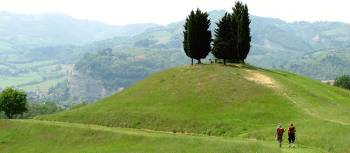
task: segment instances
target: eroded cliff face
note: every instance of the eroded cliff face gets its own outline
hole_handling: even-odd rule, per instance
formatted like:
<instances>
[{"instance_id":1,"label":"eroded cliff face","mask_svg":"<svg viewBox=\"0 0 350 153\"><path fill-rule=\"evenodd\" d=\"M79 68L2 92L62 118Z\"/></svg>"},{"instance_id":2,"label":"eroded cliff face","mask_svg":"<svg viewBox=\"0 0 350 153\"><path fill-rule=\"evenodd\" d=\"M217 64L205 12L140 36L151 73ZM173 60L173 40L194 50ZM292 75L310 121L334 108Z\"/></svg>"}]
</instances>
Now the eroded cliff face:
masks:
<instances>
[{"instance_id":1,"label":"eroded cliff face","mask_svg":"<svg viewBox=\"0 0 350 153\"><path fill-rule=\"evenodd\" d=\"M102 84L102 82L93 78L88 75L86 75L81 72L76 71L73 69L69 75L68 80L68 84L70 96L72 100L82 102L89 102L94 101L103 97L107 96L112 93L110 92L112 91L107 91Z\"/></svg>"}]
</instances>

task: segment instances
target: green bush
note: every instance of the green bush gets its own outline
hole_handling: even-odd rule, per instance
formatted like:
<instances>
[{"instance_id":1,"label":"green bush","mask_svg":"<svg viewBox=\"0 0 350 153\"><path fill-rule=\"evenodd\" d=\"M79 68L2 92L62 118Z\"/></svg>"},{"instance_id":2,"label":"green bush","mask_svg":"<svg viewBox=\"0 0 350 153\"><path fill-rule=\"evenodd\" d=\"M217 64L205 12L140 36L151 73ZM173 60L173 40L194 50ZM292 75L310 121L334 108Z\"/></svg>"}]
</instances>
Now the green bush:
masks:
<instances>
[{"instance_id":1,"label":"green bush","mask_svg":"<svg viewBox=\"0 0 350 153\"><path fill-rule=\"evenodd\" d=\"M336 78L335 82L335 86L337 86L342 88L349 89L350 91L350 76L348 75L345 75L341 76L337 78Z\"/></svg>"}]
</instances>

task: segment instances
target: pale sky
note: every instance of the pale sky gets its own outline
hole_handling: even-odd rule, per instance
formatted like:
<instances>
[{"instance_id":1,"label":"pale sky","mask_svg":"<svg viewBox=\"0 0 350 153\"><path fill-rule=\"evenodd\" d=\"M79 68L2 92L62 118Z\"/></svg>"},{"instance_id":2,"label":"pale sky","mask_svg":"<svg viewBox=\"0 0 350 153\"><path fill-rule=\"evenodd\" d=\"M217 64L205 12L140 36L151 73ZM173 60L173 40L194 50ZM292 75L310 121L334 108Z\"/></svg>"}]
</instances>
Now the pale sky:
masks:
<instances>
[{"instance_id":1,"label":"pale sky","mask_svg":"<svg viewBox=\"0 0 350 153\"><path fill-rule=\"evenodd\" d=\"M183 20L187 15L191 9L195 9L198 7L206 11L218 9L224 9L230 11L234 4L234 0L0 0L0 11L8 11L18 13L32 14L47 13L63 13L74 17L80 19L96 20L116 25L120 25L136 23L150 23L167 24L176 21ZM288 21L340 21L350 23L350 2L346 0L241 0L246 3L247 3L250 9L250 13L254 15L279 18Z\"/></svg>"}]
</instances>

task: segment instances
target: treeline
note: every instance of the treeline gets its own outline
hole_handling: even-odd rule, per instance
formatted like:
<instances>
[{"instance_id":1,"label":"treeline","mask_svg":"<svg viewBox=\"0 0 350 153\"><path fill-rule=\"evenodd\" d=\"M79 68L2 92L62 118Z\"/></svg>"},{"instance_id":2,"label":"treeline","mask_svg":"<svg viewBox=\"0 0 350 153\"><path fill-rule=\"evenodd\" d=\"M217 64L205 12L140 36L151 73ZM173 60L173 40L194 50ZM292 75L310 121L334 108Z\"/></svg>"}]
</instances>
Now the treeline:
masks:
<instances>
[{"instance_id":1,"label":"treeline","mask_svg":"<svg viewBox=\"0 0 350 153\"><path fill-rule=\"evenodd\" d=\"M211 23L207 12L202 12L199 8L195 11L191 11L190 15L186 19L184 27L184 39L183 44L184 50L187 56L191 58L193 65L193 59L196 59L200 64L202 59L206 58L210 52L218 59L222 59L225 65L226 61L235 62L244 62L250 50L250 44L251 40L250 31L250 23L248 6L240 2L236 2L232 13L226 13L222 19L217 23L217 28L215 31L215 38L213 41L211 32L209 29Z\"/></svg>"}]
</instances>

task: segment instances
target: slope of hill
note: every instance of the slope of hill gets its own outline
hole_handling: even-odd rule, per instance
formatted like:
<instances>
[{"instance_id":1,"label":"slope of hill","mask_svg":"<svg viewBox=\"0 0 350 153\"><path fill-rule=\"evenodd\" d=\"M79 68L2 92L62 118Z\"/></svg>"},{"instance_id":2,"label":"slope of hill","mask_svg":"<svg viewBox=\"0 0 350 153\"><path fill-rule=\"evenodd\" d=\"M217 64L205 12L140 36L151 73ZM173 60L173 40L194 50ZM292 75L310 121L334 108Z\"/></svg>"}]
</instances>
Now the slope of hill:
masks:
<instances>
[{"instance_id":1,"label":"slope of hill","mask_svg":"<svg viewBox=\"0 0 350 153\"><path fill-rule=\"evenodd\" d=\"M342 89L322 84L316 81L285 72L271 71L243 65L224 66L220 65L198 65L175 68L154 74L124 91L87 106L52 115L39 117L38 119L102 125L107 126L148 129L180 133L194 133L208 135L249 138L268 142L272 142L274 129L277 123L287 124L293 122L297 125L298 133L298 144L315 148L319 148L331 152L350 152L348 143L350 136L347 131L350 130L350 100L349 96L350 92Z\"/></svg>"}]
</instances>

